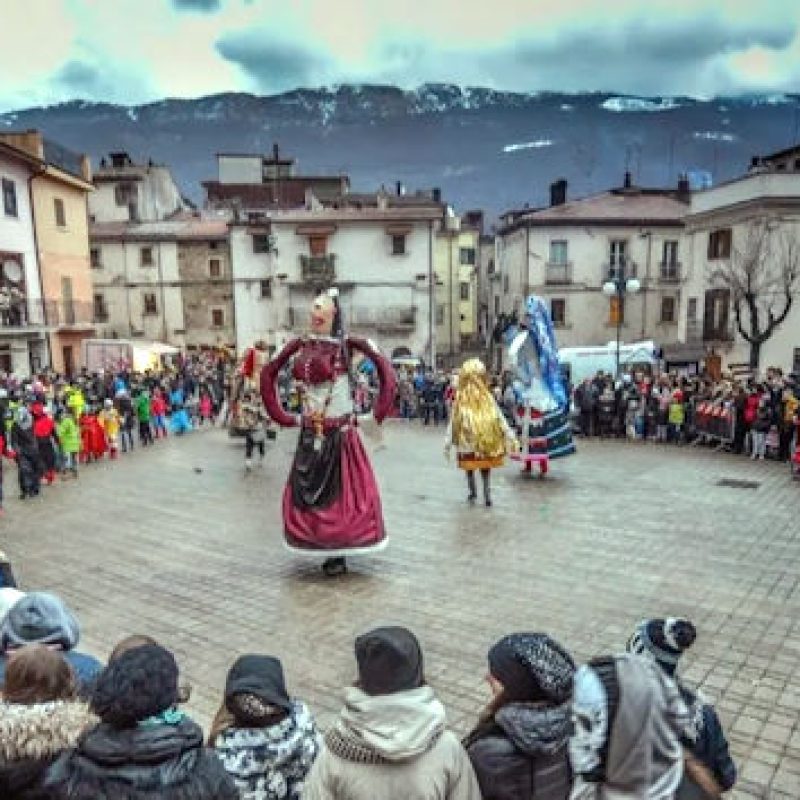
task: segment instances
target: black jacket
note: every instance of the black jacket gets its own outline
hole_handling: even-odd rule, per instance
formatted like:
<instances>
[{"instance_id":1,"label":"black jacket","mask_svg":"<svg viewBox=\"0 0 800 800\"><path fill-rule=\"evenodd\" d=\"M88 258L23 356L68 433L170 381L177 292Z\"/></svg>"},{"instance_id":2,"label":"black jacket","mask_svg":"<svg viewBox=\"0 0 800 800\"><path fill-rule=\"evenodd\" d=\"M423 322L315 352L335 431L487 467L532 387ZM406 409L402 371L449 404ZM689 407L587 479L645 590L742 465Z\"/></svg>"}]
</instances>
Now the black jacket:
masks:
<instances>
[{"instance_id":1,"label":"black jacket","mask_svg":"<svg viewBox=\"0 0 800 800\"><path fill-rule=\"evenodd\" d=\"M465 744L478 779L484 800L567 800L571 791L572 779L567 747L571 727L569 704L558 707L549 707L511 703L497 712L493 722L472 734Z\"/></svg>"},{"instance_id":2,"label":"black jacket","mask_svg":"<svg viewBox=\"0 0 800 800\"><path fill-rule=\"evenodd\" d=\"M75 751L60 758L50 770L46 782L50 800L203 800L239 800L238 792L215 753L204 747L201 728L189 719L175 725L155 724L120 730L106 724L99 724L80 741Z\"/></svg>"}]
</instances>

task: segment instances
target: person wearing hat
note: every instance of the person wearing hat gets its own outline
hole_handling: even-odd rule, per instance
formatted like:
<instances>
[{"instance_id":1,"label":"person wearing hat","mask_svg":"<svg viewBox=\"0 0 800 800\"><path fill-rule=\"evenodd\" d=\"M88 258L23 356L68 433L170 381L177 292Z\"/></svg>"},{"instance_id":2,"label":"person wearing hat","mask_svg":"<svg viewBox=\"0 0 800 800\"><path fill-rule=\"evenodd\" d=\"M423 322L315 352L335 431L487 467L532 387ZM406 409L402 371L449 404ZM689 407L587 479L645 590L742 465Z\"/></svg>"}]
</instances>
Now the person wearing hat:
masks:
<instances>
[{"instance_id":1,"label":"person wearing hat","mask_svg":"<svg viewBox=\"0 0 800 800\"><path fill-rule=\"evenodd\" d=\"M359 678L356 685L346 690L343 708L336 723L326 734L323 747L306 782L304 800L458 800L481 800L480 788L466 752L455 735L446 728L446 711L424 679L422 651L414 634L402 627L382 627L356 638L355 650Z\"/></svg>"},{"instance_id":2,"label":"person wearing hat","mask_svg":"<svg viewBox=\"0 0 800 800\"><path fill-rule=\"evenodd\" d=\"M696 629L690 621L680 618L657 618L641 621L628 641L627 650L631 653L644 657L658 665L677 685L683 699L690 711L692 725L687 737L687 744L695 760L710 773L720 790L724 792L730 790L736 782L737 770L729 751L729 747L716 711L708 702L678 679L676 672L680 657L696 640ZM687 773L687 781L693 777Z\"/></svg>"},{"instance_id":3,"label":"person wearing hat","mask_svg":"<svg viewBox=\"0 0 800 800\"><path fill-rule=\"evenodd\" d=\"M575 664L566 649L544 633L516 633L505 637L495 644L488 654L489 670L488 681L494 697L465 743L485 800L568 800L572 784L568 753L568 742L571 729L571 698Z\"/></svg>"},{"instance_id":4,"label":"person wearing hat","mask_svg":"<svg viewBox=\"0 0 800 800\"><path fill-rule=\"evenodd\" d=\"M242 796L254 800L300 800L304 781L321 747L321 739L310 711L304 703L288 696L281 663L277 658L261 655L246 655L238 658L228 673L223 704L214 718L208 744L215 749L225 769L234 781Z\"/></svg>"},{"instance_id":5,"label":"person wearing hat","mask_svg":"<svg viewBox=\"0 0 800 800\"><path fill-rule=\"evenodd\" d=\"M10 435L10 446L16 454L21 500L39 495L41 478L43 473L43 467L36 438L33 427L33 418L27 407L23 405L17 409Z\"/></svg>"},{"instance_id":6,"label":"person wearing hat","mask_svg":"<svg viewBox=\"0 0 800 800\"><path fill-rule=\"evenodd\" d=\"M126 651L108 665L98 677L89 706L100 722L82 737L74 750L60 757L49 771L45 785L51 796L60 800L150 800L239 800L240 795L217 756L203 744L203 734L199 726L175 708L178 701L178 668L173 654L158 645L143 645Z\"/></svg>"},{"instance_id":7,"label":"person wearing hat","mask_svg":"<svg viewBox=\"0 0 800 800\"><path fill-rule=\"evenodd\" d=\"M42 644L54 650L62 651L65 659L75 671L80 690L85 692L102 668L101 663L94 657L76 650L80 636L80 628L73 614L57 596L44 592L29 592L18 599L8 611L0 624L0 688L3 684L8 660L17 649L32 644Z\"/></svg>"}]
</instances>

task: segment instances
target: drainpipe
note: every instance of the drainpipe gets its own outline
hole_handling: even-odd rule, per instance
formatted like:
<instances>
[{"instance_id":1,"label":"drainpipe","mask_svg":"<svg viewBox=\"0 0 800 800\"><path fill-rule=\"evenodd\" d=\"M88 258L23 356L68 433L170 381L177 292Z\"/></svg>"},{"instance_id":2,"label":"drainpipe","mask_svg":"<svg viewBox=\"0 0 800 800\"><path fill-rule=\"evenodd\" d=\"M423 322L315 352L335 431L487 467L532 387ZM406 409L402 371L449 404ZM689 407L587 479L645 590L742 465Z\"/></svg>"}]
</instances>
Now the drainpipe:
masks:
<instances>
[{"instance_id":1,"label":"drainpipe","mask_svg":"<svg viewBox=\"0 0 800 800\"><path fill-rule=\"evenodd\" d=\"M644 340L646 333L647 302L651 273L652 236L652 230L647 233L647 240L646 279L643 288L643 307L642 312L641 339Z\"/></svg>"},{"instance_id":2,"label":"drainpipe","mask_svg":"<svg viewBox=\"0 0 800 800\"><path fill-rule=\"evenodd\" d=\"M428 271L429 301L429 356L431 369L435 367L436 359L436 299L435 295L436 287L436 276L433 267L433 220L429 220L428 255L429 262Z\"/></svg>"},{"instance_id":3,"label":"drainpipe","mask_svg":"<svg viewBox=\"0 0 800 800\"><path fill-rule=\"evenodd\" d=\"M449 318L448 355L452 360L454 353L453 318L453 291L454 287L453 282L453 231L448 231L449 255L449 261L448 265L449 273L448 299L449 311Z\"/></svg>"},{"instance_id":4,"label":"drainpipe","mask_svg":"<svg viewBox=\"0 0 800 800\"><path fill-rule=\"evenodd\" d=\"M29 204L31 215L33 237L39 288L42 307L43 321L47 327L47 319L45 298L39 249L35 207L34 205L32 184L34 179L46 172L46 168L43 164L27 178ZM47 365L48 367L52 366L52 346L49 333L45 333L44 338L45 342ZM29 352L29 366L31 366L30 361L30 349Z\"/></svg>"},{"instance_id":5,"label":"drainpipe","mask_svg":"<svg viewBox=\"0 0 800 800\"><path fill-rule=\"evenodd\" d=\"M161 247L164 242L158 244L158 254L157 265L162 313L162 335L164 343L169 344L166 319L165 291L164 286L162 264L162 254ZM178 245L176 240L175 244L176 248L176 259L177 257L177 249Z\"/></svg>"}]
</instances>

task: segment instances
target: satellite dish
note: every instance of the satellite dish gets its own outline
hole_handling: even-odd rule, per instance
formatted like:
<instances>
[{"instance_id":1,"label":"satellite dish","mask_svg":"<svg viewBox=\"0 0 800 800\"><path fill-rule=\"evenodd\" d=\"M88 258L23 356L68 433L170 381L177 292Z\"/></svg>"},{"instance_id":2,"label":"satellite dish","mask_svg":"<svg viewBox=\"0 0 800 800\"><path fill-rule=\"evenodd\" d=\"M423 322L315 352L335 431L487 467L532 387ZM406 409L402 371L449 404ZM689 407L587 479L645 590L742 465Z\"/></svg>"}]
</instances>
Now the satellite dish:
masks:
<instances>
[{"instance_id":1,"label":"satellite dish","mask_svg":"<svg viewBox=\"0 0 800 800\"><path fill-rule=\"evenodd\" d=\"M22 268L18 261L9 259L2 263L2 272L4 277L9 281L13 283L19 283L22 279L23 275Z\"/></svg>"}]
</instances>

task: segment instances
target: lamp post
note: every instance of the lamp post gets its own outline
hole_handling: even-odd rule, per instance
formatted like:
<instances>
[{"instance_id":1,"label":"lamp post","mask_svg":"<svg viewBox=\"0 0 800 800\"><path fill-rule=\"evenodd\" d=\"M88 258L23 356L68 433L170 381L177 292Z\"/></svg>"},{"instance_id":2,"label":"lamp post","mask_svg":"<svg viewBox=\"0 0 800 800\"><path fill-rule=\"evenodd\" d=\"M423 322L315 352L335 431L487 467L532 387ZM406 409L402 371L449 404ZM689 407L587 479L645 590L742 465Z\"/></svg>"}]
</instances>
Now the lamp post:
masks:
<instances>
[{"instance_id":1,"label":"lamp post","mask_svg":"<svg viewBox=\"0 0 800 800\"><path fill-rule=\"evenodd\" d=\"M615 378L620 379L620 359L621 331L623 319L624 297L628 294L638 293L641 287L640 281L635 278L626 278L626 270L624 260L619 266L610 268L608 279L602 286L603 293L608 296L617 298L616 319L616 357L615 361L616 367Z\"/></svg>"}]
</instances>

